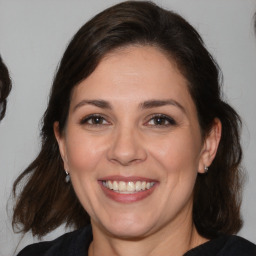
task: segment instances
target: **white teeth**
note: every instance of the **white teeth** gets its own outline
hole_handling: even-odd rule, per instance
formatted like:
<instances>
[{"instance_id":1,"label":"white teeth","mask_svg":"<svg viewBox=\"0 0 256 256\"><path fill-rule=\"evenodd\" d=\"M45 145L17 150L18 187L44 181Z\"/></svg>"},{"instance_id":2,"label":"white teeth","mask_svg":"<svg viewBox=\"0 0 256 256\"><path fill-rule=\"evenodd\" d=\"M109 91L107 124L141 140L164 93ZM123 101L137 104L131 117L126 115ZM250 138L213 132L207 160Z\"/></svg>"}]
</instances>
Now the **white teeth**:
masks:
<instances>
[{"instance_id":1,"label":"white teeth","mask_svg":"<svg viewBox=\"0 0 256 256\"><path fill-rule=\"evenodd\" d=\"M126 190L126 183L124 181L120 181L119 184L119 191L121 192L125 192Z\"/></svg>"},{"instance_id":2,"label":"white teeth","mask_svg":"<svg viewBox=\"0 0 256 256\"><path fill-rule=\"evenodd\" d=\"M149 189L154 186L155 182L137 181L135 182L131 181L127 182L123 181L113 181L107 180L109 181L103 181L103 185L109 189L113 190L120 193L131 193L138 192L140 191Z\"/></svg>"},{"instance_id":3,"label":"white teeth","mask_svg":"<svg viewBox=\"0 0 256 256\"><path fill-rule=\"evenodd\" d=\"M141 189L141 181L136 181L135 187L136 191L140 191Z\"/></svg>"},{"instance_id":4,"label":"white teeth","mask_svg":"<svg viewBox=\"0 0 256 256\"><path fill-rule=\"evenodd\" d=\"M112 189L113 189L113 186L111 181L108 181L107 183L109 188Z\"/></svg>"},{"instance_id":5,"label":"white teeth","mask_svg":"<svg viewBox=\"0 0 256 256\"><path fill-rule=\"evenodd\" d=\"M119 187L117 181L114 181L113 184L113 189L114 191L118 191L119 189ZM110 180L109 182L111 182ZM109 186L109 188L110 188L110 187Z\"/></svg>"},{"instance_id":6,"label":"white teeth","mask_svg":"<svg viewBox=\"0 0 256 256\"><path fill-rule=\"evenodd\" d=\"M134 182L128 182L126 188L128 192L134 192L135 190L135 186Z\"/></svg>"}]
</instances>

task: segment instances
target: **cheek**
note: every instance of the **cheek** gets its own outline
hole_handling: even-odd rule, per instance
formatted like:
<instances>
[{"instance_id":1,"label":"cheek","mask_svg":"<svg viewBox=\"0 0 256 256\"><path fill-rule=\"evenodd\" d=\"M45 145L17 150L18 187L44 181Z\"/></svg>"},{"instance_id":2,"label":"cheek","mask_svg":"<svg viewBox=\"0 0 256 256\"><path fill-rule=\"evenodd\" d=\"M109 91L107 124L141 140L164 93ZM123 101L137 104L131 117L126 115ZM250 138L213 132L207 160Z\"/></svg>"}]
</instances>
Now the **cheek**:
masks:
<instances>
[{"instance_id":1,"label":"cheek","mask_svg":"<svg viewBox=\"0 0 256 256\"><path fill-rule=\"evenodd\" d=\"M98 188L97 183L98 172L96 171L99 169L100 161L102 158L102 154L104 150L102 147L102 142L96 139L89 136L85 136L83 132L77 130L74 132L70 133L70 135L67 139L66 145L67 159L73 187L78 198L81 203L90 216L94 216L93 205L98 202L97 195Z\"/></svg>"},{"instance_id":2,"label":"cheek","mask_svg":"<svg viewBox=\"0 0 256 256\"><path fill-rule=\"evenodd\" d=\"M169 138L158 142L152 147L151 153L154 158L162 171L164 179L163 181L166 185L166 195L174 201L178 201L182 198L188 198L191 196L197 175L198 169L199 160L200 152L200 147L199 142L201 142L196 139L196 135L192 136L189 132L185 132L181 133L175 133L175 136L169 136Z\"/></svg>"},{"instance_id":3,"label":"cheek","mask_svg":"<svg viewBox=\"0 0 256 256\"><path fill-rule=\"evenodd\" d=\"M67 147L66 147L68 166L69 166L71 175L79 174L80 175L85 175L89 172L93 171L96 168L97 164L102 157L103 150L105 149L101 146L105 144L103 144L96 139L90 138L90 136L85 136L82 132L77 131L72 133L72 137L69 137L67 141Z\"/></svg>"},{"instance_id":4,"label":"cheek","mask_svg":"<svg viewBox=\"0 0 256 256\"><path fill-rule=\"evenodd\" d=\"M200 144L198 139L196 139L196 135L191 135L189 131L188 133L177 133L162 139L154 142L151 146L150 152L158 162L160 164L166 169L168 173L179 173L188 174L192 172L197 170L200 154Z\"/></svg>"}]
</instances>

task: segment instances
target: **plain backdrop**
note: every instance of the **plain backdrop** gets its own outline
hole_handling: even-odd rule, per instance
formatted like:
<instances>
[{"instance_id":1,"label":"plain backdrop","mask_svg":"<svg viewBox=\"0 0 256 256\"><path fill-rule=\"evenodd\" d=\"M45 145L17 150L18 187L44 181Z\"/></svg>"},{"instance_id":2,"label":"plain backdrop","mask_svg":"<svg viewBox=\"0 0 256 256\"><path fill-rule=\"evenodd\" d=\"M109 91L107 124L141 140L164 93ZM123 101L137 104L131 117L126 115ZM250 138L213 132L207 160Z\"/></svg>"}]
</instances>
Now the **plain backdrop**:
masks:
<instances>
[{"instance_id":1,"label":"plain backdrop","mask_svg":"<svg viewBox=\"0 0 256 256\"><path fill-rule=\"evenodd\" d=\"M26 245L37 240L32 238L31 234L27 234L20 242L21 235L13 233L11 226L11 212L13 203L10 196L13 181L17 176L33 159L38 153L40 144L39 131L41 118L47 105L48 95L56 68L65 49L72 36L84 23L98 12L119 1L110 0L106 1L102 0L0 0L0 52L10 71L13 83L13 89L8 101L7 115L0 125L0 256L14 255L15 249L19 250ZM253 16L256 9L256 0L243 0L160 0L155 2L162 6L177 12L186 18L201 34L209 50L217 60L224 74L224 90L225 96L229 103L237 109L244 122L242 137L244 156L243 163L247 170L247 178L243 198L242 212L244 220L244 226L239 234L244 237L256 243L256 154L256 38L253 27ZM64 232L64 228L60 228L44 239L51 239Z\"/></svg>"}]
</instances>

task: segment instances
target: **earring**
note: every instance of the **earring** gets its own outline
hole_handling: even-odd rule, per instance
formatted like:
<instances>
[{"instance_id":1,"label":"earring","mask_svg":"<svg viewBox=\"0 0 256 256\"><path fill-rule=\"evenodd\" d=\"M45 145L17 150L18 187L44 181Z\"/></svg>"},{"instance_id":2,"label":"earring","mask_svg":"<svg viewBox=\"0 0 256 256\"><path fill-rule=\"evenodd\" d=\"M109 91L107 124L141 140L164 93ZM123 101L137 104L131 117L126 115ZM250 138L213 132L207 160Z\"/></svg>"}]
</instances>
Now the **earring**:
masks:
<instances>
[{"instance_id":1,"label":"earring","mask_svg":"<svg viewBox=\"0 0 256 256\"><path fill-rule=\"evenodd\" d=\"M66 183L69 183L70 181L70 177L69 173L65 170L66 175L65 180Z\"/></svg>"},{"instance_id":2,"label":"earring","mask_svg":"<svg viewBox=\"0 0 256 256\"><path fill-rule=\"evenodd\" d=\"M205 173L209 172L208 171L208 167L206 165L204 168Z\"/></svg>"}]
</instances>

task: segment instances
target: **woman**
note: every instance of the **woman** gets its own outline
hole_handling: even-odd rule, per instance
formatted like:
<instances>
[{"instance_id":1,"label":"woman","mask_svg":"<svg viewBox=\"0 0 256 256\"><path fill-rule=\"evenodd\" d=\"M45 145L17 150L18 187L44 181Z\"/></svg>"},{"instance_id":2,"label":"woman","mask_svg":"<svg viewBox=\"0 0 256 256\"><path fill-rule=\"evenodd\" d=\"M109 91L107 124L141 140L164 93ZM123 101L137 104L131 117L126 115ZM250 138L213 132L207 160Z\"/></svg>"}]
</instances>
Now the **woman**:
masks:
<instances>
[{"instance_id":1,"label":"woman","mask_svg":"<svg viewBox=\"0 0 256 256\"><path fill-rule=\"evenodd\" d=\"M203 41L193 27L178 15L160 8L152 3L128 1L114 6L100 13L82 27L73 38L64 54L54 81L47 110L44 116L42 131L42 148L38 156L16 180L13 190L15 195L19 184L26 178L27 182L17 197L17 203L14 210L13 225L21 224L20 230L24 232L32 231L33 235L43 236L63 223L73 226L78 230L64 235L51 242L44 242L29 246L19 253L20 256L39 255L178 255L256 255L255 245L234 235L241 228L240 207L241 174L240 165L242 153L239 141L240 119L236 112L221 99L218 67L203 45Z\"/></svg>"},{"instance_id":2,"label":"woman","mask_svg":"<svg viewBox=\"0 0 256 256\"><path fill-rule=\"evenodd\" d=\"M7 102L7 98L11 90L11 79L10 79L8 70L2 59L0 55L0 120L2 120L3 119L5 115Z\"/></svg>"}]
</instances>

